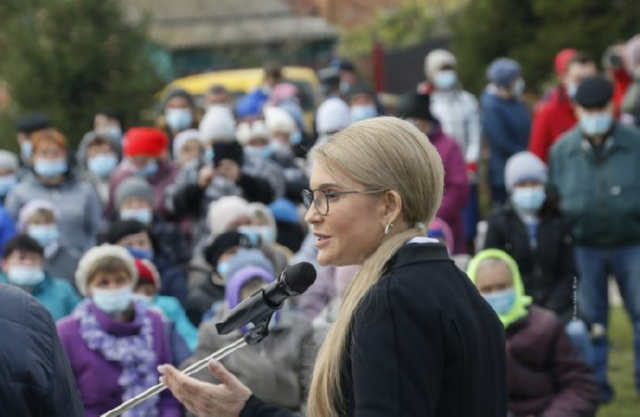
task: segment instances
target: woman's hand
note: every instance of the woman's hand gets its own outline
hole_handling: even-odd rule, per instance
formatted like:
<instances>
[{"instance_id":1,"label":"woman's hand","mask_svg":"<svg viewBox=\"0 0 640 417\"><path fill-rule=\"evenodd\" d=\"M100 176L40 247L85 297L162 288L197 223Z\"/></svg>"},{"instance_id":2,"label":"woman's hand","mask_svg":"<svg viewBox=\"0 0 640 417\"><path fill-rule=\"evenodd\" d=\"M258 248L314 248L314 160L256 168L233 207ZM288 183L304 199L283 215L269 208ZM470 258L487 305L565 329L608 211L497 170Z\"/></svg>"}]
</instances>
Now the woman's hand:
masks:
<instances>
[{"instance_id":1,"label":"woman's hand","mask_svg":"<svg viewBox=\"0 0 640 417\"><path fill-rule=\"evenodd\" d=\"M191 412L200 417L238 417L252 393L250 389L243 384L220 363L212 360L208 363L208 368L212 376L222 383L217 385L201 381L185 375L169 364L157 367L161 375L161 380L171 391L176 398Z\"/></svg>"}]
</instances>

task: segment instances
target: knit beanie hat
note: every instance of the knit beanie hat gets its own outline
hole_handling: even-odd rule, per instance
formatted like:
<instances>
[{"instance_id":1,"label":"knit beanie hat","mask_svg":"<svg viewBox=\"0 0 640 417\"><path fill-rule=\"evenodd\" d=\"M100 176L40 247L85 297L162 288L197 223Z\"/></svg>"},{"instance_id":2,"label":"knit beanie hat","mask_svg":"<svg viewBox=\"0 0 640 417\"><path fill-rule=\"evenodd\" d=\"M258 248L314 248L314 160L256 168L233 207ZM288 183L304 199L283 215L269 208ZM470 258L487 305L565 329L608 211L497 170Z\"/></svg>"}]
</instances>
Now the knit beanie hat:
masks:
<instances>
[{"instance_id":1,"label":"knit beanie hat","mask_svg":"<svg viewBox=\"0 0 640 417\"><path fill-rule=\"evenodd\" d=\"M12 152L5 150L0 150L0 170L6 170L17 171L19 167L18 157Z\"/></svg>"},{"instance_id":2,"label":"knit beanie hat","mask_svg":"<svg viewBox=\"0 0 640 417\"><path fill-rule=\"evenodd\" d=\"M286 110L276 107L269 106L264 108L265 121L267 129L269 133L280 132L286 132L290 134L296 130L296 123L295 121Z\"/></svg>"},{"instance_id":3,"label":"knit beanie hat","mask_svg":"<svg viewBox=\"0 0 640 417\"><path fill-rule=\"evenodd\" d=\"M169 141L167 136L163 131L156 128L148 127L132 127L125 134L123 142L123 151L125 156L146 156L157 157L163 155L167 150Z\"/></svg>"},{"instance_id":4,"label":"knit beanie hat","mask_svg":"<svg viewBox=\"0 0 640 417\"><path fill-rule=\"evenodd\" d=\"M148 202L153 208L153 190L147 181L137 176L131 176L124 180L116 187L114 197L115 203L115 207L119 210L124 201L129 198L134 197L142 199Z\"/></svg>"},{"instance_id":5,"label":"knit beanie hat","mask_svg":"<svg viewBox=\"0 0 640 417\"><path fill-rule=\"evenodd\" d=\"M27 223L33 214L40 210L46 210L50 211L53 215L55 221L57 221L59 217L59 213L57 209L50 201L41 199L37 199L35 200L31 200L20 209L18 219L18 230L25 231L27 227Z\"/></svg>"},{"instance_id":6,"label":"knit beanie hat","mask_svg":"<svg viewBox=\"0 0 640 417\"><path fill-rule=\"evenodd\" d=\"M261 267L253 266L244 266L231 275L226 282L225 289L225 296L229 309L233 309L241 302L240 295L242 288L250 281L256 277L262 279L265 283L269 283L275 280L273 273L266 270Z\"/></svg>"},{"instance_id":7,"label":"knit beanie hat","mask_svg":"<svg viewBox=\"0 0 640 417\"><path fill-rule=\"evenodd\" d=\"M547 166L541 159L531 152L523 151L512 155L507 161L505 168L505 185L508 191L512 191L515 186L522 182L531 180L539 182L543 184L547 182Z\"/></svg>"},{"instance_id":8,"label":"knit beanie hat","mask_svg":"<svg viewBox=\"0 0 640 417\"><path fill-rule=\"evenodd\" d=\"M396 111L398 116L405 119L412 118L426 120L431 122L435 122L437 121L430 110L430 97L425 94L421 94L414 92L409 92L404 94L399 98Z\"/></svg>"},{"instance_id":9,"label":"knit beanie hat","mask_svg":"<svg viewBox=\"0 0 640 417\"><path fill-rule=\"evenodd\" d=\"M243 122L239 124L236 131L236 135L238 142L244 145L248 144L252 139L259 138L269 138L269 132L266 125L264 120L259 119L249 122Z\"/></svg>"},{"instance_id":10,"label":"knit beanie hat","mask_svg":"<svg viewBox=\"0 0 640 417\"><path fill-rule=\"evenodd\" d=\"M554 59L554 69L558 77L562 77L565 73L567 69L569 63L573 57L577 55L578 51L572 48L566 48L558 52Z\"/></svg>"},{"instance_id":11,"label":"knit beanie hat","mask_svg":"<svg viewBox=\"0 0 640 417\"><path fill-rule=\"evenodd\" d=\"M248 202L243 198L236 196L226 196L214 201L209 205L207 216L207 223L212 235L216 236L228 230L229 225L233 223L237 218L245 216L251 219L251 210Z\"/></svg>"},{"instance_id":12,"label":"knit beanie hat","mask_svg":"<svg viewBox=\"0 0 640 417\"><path fill-rule=\"evenodd\" d=\"M241 168L244 163L244 151L242 147L236 140L229 142L217 142L213 144L214 159L213 160L214 166L217 167L223 159L228 159L236 162Z\"/></svg>"},{"instance_id":13,"label":"knit beanie hat","mask_svg":"<svg viewBox=\"0 0 640 417\"><path fill-rule=\"evenodd\" d=\"M228 260L228 269L224 278L226 283L239 270L247 266L252 266L262 268L272 275L275 274L273 264L264 254L260 249L254 248L242 248Z\"/></svg>"},{"instance_id":14,"label":"knit beanie hat","mask_svg":"<svg viewBox=\"0 0 640 417\"><path fill-rule=\"evenodd\" d=\"M160 275L157 269L152 262L146 259L134 259L135 264L138 274L138 284L147 283L151 284L155 287L156 291L160 290L161 286L161 282Z\"/></svg>"},{"instance_id":15,"label":"knit beanie hat","mask_svg":"<svg viewBox=\"0 0 640 417\"><path fill-rule=\"evenodd\" d=\"M30 113L21 118L17 123L16 127L19 132L29 135L35 131L47 128L51 126L51 122L47 117L40 113L34 112L35 113Z\"/></svg>"},{"instance_id":16,"label":"knit beanie hat","mask_svg":"<svg viewBox=\"0 0 640 417\"><path fill-rule=\"evenodd\" d=\"M499 58L493 61L488 68L487 75L488 80L494 84L501 87L507 87L513 83L521 74L521 67L514 59L504 58Z\"/></svg>"},{"instance_id":17,"label":"knit beanie hat","mask_svg":"<svg viewBox=\"0 0 640 417\"><path fill-rule=\"evenodd\" d=\"M199 131L195 129L187 129L177 134L174 138L172 148L173 156L177 159L186 143L190 141L195 141L201 144L199 133Z\"/></svg>"},{"instance_id":18,"label":"knit beanie hat","mask_svg":"<svg viewBox=\"0 0 640 417\"><path fill-rule=\"evenodd\" d=\"M349 107L342 99L335 97L326 100L321 104L317 111L316 118L316 127L318 134L333 134L347 127L351 123Z\"/></svg>"},{"instance_id":19,"label":"knit beanie hat","mask_svg":"<svg viewBox=\"0 0 640 417\"><path fill-rule=\"evenodd\" d=\"M132 279L134 288L138 280L138 272L133 258L126 249L120 246L107 244L104 244L90 249L83 255L78 264L75 275L75 283L81 295L87 296L87 286L90 279L98 270L102 261L106 258L116 259L121 262Z\"/></svg>"},{"instance_id":20,"label":"knit beanie hat","mask_svg":"<svg viewBox=\"0 0 640 417\"><path fill-rule=\"evenodd\" d=\"M236 231L229 231L219 235L208 245L203 250L203 254L206 261L214 268L215 268L220 257L223 253L232 248L237 246L248 247L251 245L247 236Z\"/></svg>"},{"instance_id":21,"label":"knit beanie hat","mask_svg":"<svg viewBox=\"0 0 640 417\"><path fill-rule=\"evenodd\" d=\"M236 123L232 111L227 106L219 105L212 105L206 112L199 125L199 130L200 138L204 143L215 142L227 142L235 140Z\"/></svg>"},{"instance_id":22,"label":"knit beanie hat","mask_svg":"<svg viewBox=\"0 0 640 417\"><path fill-rule=\"evenodd\" d=\"M609 80L602 76L594 76L583 80L578 86L574 98L574 102L583 107L589 109L594 108L596 109L601 108L607 105L613 96L613 84Z\"/></svg>"},{"instance_id":23,"label":"knit beanie hat","mask_svg":"<svg viewBox=\"0 0 640 417\"><path fill-rule=\"evenodd\" d=\"M428 53L425 58L425 74L427 78L430 78L444 66L456 66L457 62L455 56L450 51L442 49L435 49Z\"/></svg>"},{"instance_id":24,"label":"knit beanie hat","mask_svg":"<svg viewBox=\"0 0 640 417\"><path fill-rule=\"evenodd\" d=\"M299 215L297 207L294 203L287 199L283 198L279 198L269 205L269 208L273 214L275 220L286 222L295 223L299 222Z\"/></svg>"}]
</instances>

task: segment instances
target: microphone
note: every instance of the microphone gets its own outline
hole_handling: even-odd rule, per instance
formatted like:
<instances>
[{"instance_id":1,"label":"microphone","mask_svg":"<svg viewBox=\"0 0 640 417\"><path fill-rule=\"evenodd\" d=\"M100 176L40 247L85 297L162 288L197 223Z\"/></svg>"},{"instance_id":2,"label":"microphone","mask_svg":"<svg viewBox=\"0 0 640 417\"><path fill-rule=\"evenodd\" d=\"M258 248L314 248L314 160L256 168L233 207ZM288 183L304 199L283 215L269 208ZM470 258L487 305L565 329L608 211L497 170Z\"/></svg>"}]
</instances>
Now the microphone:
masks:
<instances>
[{"instance_id":1,"label":"microphone","mask_svg":"<svg viewBox=\"0 0 640 417\"><path fill-rule=\"evenodd\" d=\"M227 334L234 330L246 325L255 320L266 316L281 308L284 300L291 296L296 296L301 294L305 291L312 285L316 278L316 271L312 264L305 262L301 262L286 268L277 280L267 285L249 297L244 300L233 309L228 317L222 322L216 324L216 328L219 334Z\"/></svg>"}]
</instances>

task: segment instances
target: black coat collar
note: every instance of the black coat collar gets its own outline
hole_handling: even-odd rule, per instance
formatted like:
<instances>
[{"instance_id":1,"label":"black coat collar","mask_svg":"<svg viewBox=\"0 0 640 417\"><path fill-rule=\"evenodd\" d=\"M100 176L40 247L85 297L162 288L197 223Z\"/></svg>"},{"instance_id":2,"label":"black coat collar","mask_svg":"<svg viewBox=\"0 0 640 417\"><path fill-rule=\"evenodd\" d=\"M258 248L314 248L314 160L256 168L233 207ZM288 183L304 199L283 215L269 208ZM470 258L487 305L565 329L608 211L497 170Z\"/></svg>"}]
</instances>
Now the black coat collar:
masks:
<instances>
[{"instance_id":1,"label":"black coat collar","mask_svg":"<svg viewBox=\"0 0 640 417\"><path fill-rule=\"evenodd\" d=\"M451 260L445 245L440 243L409 243L400 248L396 254L391 258L387 264L387 270L398 268L412 264L425 262L436 261Z\"/></svg>"}]
</instances>

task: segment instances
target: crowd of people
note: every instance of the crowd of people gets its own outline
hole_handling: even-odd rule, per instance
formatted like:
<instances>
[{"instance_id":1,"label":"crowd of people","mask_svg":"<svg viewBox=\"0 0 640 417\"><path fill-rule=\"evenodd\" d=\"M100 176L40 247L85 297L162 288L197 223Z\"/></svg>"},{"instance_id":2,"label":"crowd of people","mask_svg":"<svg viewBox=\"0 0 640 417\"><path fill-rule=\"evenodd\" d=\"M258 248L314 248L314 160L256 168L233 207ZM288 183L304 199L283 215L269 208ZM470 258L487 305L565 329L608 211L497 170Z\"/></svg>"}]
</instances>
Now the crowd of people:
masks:
<instances>
[{"instance_id":1,"label":"crowd of people","mask_svg":"<svg viewBox=\"0 0 640 417\"><path fill-rule=\"evenodd\" d=\"M276 65L265 68L264 84L239 97L216 84L200 99L181 89L167 93L157 126L124 128L117 109L96 112L92 129L83 136L76 150L44 114L29 113L17 124L19 153L0 150L0 283L18 287L35 297L56 321L60 353L66 355L86 416L98 416L158 382L157 366L166 363L184 368L250 331L248 327L220 336L215 327L237 304L277 277L287 266L304 260L316 264L318 279L306 293L289 302L270 322L270 337L223 360L224 365L264 401L303 414L313 359L359 266L322 267L316 263L315 237L303 218L307 210L323 211L343 194L326 187L308 191L310 161L305 157L313 146L330 141L332 135L361 120L388 114L410 121L438 151L444 167L444 196L435 220L425 227L425 235L441 241L503 323L506 336L508 409L511 416L593 416L599 404L613 401L616 395L607 378L608 279L614 275L633 325L636 389L640 397L640 255L640 154L640 41L640 36L610 47L602 58L602 72L594 58L571 48L558 52L553 62L557 82L532 109L523 98L525 83L519 63L510 58L497 58L486 70L488 83L479 100L463 88L457 76L457 59L449 50L432 50L425 58L425 81L393 102L382 103L346 59L318 72L323 91L311 126L305 118L298 89ZM130 410L129 416L181 416L186 412L168 390ZM487 180L492 211L488 219L480 219L479 188Z\"/></svg>"}]
</instances>

